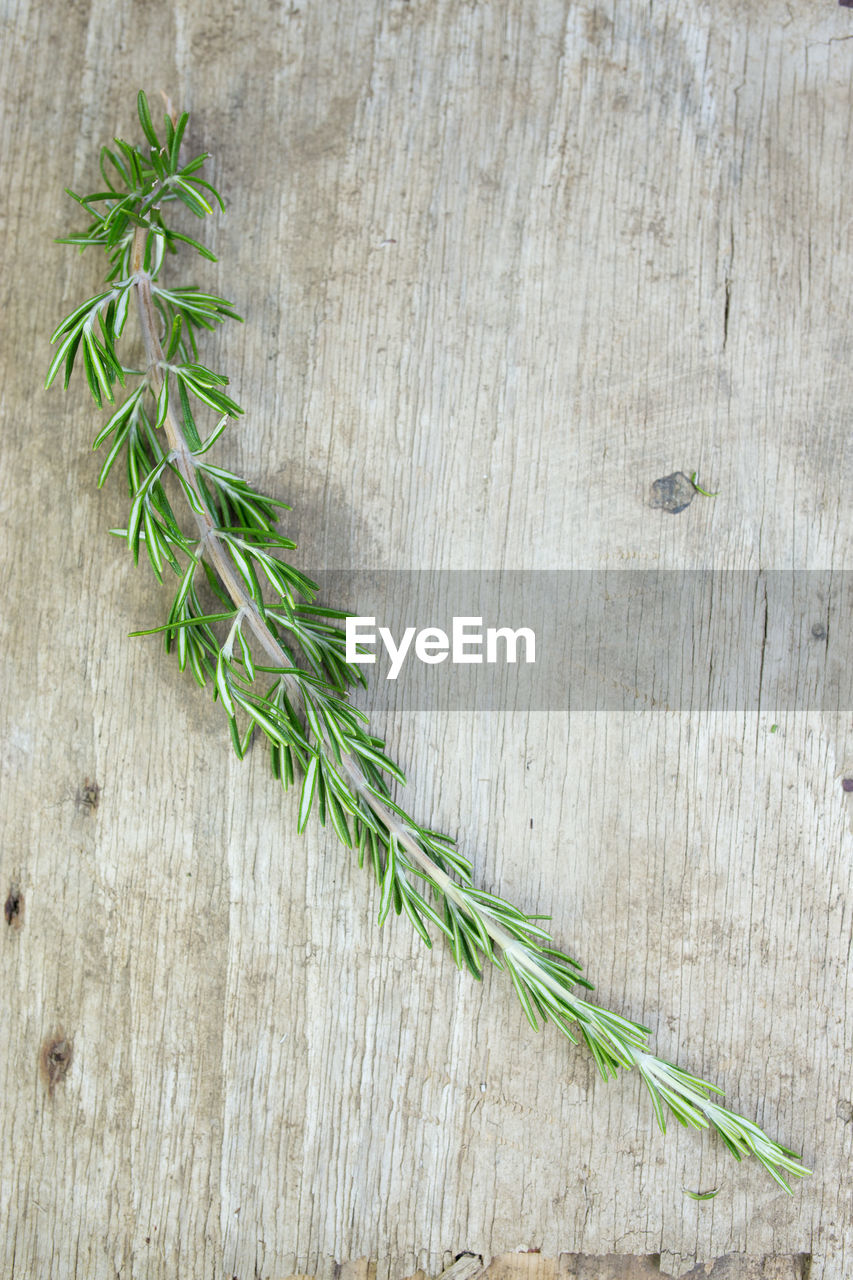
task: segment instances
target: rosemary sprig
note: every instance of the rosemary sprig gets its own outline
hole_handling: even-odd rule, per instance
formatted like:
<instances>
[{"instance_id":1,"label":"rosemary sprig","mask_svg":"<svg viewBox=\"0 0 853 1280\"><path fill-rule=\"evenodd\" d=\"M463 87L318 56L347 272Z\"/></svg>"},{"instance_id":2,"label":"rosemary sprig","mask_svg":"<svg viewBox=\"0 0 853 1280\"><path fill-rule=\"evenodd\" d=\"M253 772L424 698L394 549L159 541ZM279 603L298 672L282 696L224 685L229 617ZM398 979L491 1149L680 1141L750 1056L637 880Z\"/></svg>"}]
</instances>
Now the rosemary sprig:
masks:
<instances>
[{"instance_id":1,"label":"rosemary sprig","mask_svg":"<svg viewBox=\"0 0 853 1280\"><path fill-rule=\"evenodd\" d=\"M195 287L166 288L160 279L164 256L184 244L212 261L210 249L165 224L162 209L178 200L201 219L224 205L217 191L199 176L205 154L181 164L180 149L189 116L165 117L163 134L156 132L144 93L138 96L138 113L146 144L136 147L120 139L100 153L104 189L83 197L69 192L90 218L88 228L60 242L104 249L110 262L104 288L70 313L51 337L56 349L45 383L49 387L62 369L66 388L79 357L95 405L114 404L116 387L136 383L97 435L93 447L110 444L98 480L99 488L123 454L131 500L127 526L120 530L136 560L143 548L159 581L170 568L179 582L165 625L134 634L162 633L166 647L222 705L239 758L256 735L267 740L273 774L284 786L299 785L298 828L303 830L313 810L374 873L379 887L379 925L393 911L406 914L428 948L431 927L446 937L456 963L480 979L486 962L506 971L531 1026L550 1021L570 1042L585 1041L604 1080L636 1067L649 1091L658 1125L665 1131L668 1111L683 1126L715 1129L735 1159L753 1155L788 1193L787 1178L808 1174L794 1152L773 1142L759 1127L712 1100L721 1090L649 1052L649 1029L591 1002L579 992L593 989L576 960L554 946L542 919L474 886L471 866L448 838L418 823L394 798L392 784L405 785L404 777L347 693L364 679L362 669L345 661L344 613L315 604L317 586L280 556L295 545L275 531L278 503L208 459L208 451L241 409L227 393L228 379L198 362L198 337L228 318L240 319L229 301ZM147 355L143 372L123 365L117 350L134 299ZM166 486L185 498L195 523L190 535L174 514ZM197 415L212 411L219 419L204 436ZM218 603L211 611L203 606L200 591L206 586Z\"/></svg>"}]
</instances>

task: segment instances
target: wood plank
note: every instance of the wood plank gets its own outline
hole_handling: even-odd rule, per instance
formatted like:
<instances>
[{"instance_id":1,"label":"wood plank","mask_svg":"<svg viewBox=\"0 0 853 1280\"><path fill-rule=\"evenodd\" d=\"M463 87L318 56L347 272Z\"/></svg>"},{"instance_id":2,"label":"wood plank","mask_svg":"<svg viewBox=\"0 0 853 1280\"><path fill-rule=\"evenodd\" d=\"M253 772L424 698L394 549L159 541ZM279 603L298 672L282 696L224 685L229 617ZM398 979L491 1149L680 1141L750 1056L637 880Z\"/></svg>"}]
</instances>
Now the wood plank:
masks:
<instances>
[{"instance_id":1,"label":"wood plank","mask_svg":"<svg viewBox=\"0 0 853 1280\"><path fill-rule=\"evenodd\" d=\"M104 532L127 516L120 482L96 492L95 415L81 389L41 394L47 334L99 278L97 263L49 244L75 221L61 188L91 186L102 141L131 132L139 86L192 110L190 146L207 150L230 207L209 233L221 263L189 272L233 299L248 321L211 339L205 358L230 374L247 415L221 442L219 458L295 506L289 521L306 568L849 568L851 297L851 12L802 0L722 0L717 4L552 0L347 0L340 5L92 0L70 7L20 0L2 16L3 237L2 631L0 896L22 902L0 945L7 1034L2 1060L4 1228L16 1276L332 1276L368 1257L377 1280L438 1273L461 1250L491 1258L535 1247L543 1270L560 1257L657 1256L671 1274L716 1257L811 1259L811 1280L851 1273L850 879L853 755L850 710L672 711L415 713L378 686L370 703L408 773L416 813L459 838L483 885L553 919L557 938L584 961L601 1000L652 1027L657 1051L722 1084L727 1101L803 1154L816 1173L788 1199L756 1167L735 1165L711 1137L672 1131L660 1137L636 1079L603 1085L583 1052L530 1032L500 973L474 985L397 921L376 932L377 890L322 829L296 834L295 803L270 784L261 755L237 763L217 711L151 642L126 636L165 617L164 593ZM692 470L718 495L674 515L648 504L654 480ZM849 630L824 644L828 659L849 667ZM716 1199L697 1205L683 1190L720 1186ZM802 642L803 680L818 659Z\"/></svg>"}]
</instances>

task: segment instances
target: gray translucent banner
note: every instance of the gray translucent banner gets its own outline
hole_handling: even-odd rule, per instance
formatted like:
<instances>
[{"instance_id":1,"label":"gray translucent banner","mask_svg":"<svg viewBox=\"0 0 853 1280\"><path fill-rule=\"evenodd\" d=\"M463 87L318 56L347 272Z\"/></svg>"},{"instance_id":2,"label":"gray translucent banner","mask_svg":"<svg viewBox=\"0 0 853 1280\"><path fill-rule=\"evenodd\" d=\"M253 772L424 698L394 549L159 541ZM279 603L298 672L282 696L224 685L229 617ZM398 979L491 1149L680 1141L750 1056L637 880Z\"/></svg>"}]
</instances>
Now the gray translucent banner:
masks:
<instances>
[{"instance_id":1,"label":"gray translucent banner","mask_svg":"<svg viewBox=\"0 0 853 1280\"><path fill-rule=\"evenodd\" d=\"M378 629L384 626L398 650L408 627L411 641L393 685L395 706L402 709L603 710L748 710L775 715L794 710L822 710L833 713L853 711L853 571L346 571L315 571L320 603L376 620L358 629L376 636L367 646L377 661L363 669L378 694L393 666ZM523 629L535 635L535 661L531 663L529 637L518 637L515 663L507 661L507 636L487 632ZM481 656L481 662L453 662L453 619L482 619L457 625L467 639L457 656ZM443 646L435 630L446 633L448 653L439 661ZM434 660L420 661L416 649Z\"/></svg>"}]
</instances>

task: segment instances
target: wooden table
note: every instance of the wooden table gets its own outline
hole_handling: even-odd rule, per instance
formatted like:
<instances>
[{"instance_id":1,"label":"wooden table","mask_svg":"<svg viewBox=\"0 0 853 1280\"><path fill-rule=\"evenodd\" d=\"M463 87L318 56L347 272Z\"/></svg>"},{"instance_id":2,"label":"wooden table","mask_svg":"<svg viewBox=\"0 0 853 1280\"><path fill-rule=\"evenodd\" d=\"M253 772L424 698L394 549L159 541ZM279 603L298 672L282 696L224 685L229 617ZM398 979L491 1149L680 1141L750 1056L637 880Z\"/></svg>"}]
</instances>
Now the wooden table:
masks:
<instances>
[{"instance_id":1,"label":"wooden table","mask_svg":"<svg viewBox=\"0 0 853 1280\"><path fill-rule=\"evenodd\" d=\"M463 1250L501 1259L500 1277L647 1274L739 1253L738 1274L840 1280L853 1270L851 1002L851 706L693 712L690 706L452 713L412 710L383 686L374 692L377 723L408 770L410 803L473 858L479 883L552 918L556 937L582 959L602 1001L651 1027L657 1052L723 1085L727 1102L801 1153L815 1174L788 1199L755 1164L737 1166L713 1137L671 1129L662 1138L637 1078L600 1082L587 1055L550 1032L534 1038L503 974L475 984L396 919L376 931L377 887L317 825L297 836L295 799L271 784L262 751L237 762L220 714L154 641L126 637L165 618L165 593L106 531L127 519L121 476L99 493L90 442L100 423L82 386L42 393L49 332L100 280L100 263L50 242L81 223L61 188L94 189L99 147L115 133L134 138L137 88L191 110L190 147L208 151L229 210L207 229L220 264L169 264L169 280L220 289L247 318L212 338L201 358L229 373L246 414L220 443L218 459L294 505L285 522L307 568L844 570L853 564L850 512L853 12L827 0L725 0L721 3L387 0L64 4L21 0L4 14L3 115L2 641L2 943L4 1274L17 1277L252 1277L437 1274ZM652 483L679 470L714 492L675 514L649 504ZM786 655L849 666L850 633L841 625ZM697 1204L684 1191L716 1187L715 1199Z\"/></svg>"}]
</instances>

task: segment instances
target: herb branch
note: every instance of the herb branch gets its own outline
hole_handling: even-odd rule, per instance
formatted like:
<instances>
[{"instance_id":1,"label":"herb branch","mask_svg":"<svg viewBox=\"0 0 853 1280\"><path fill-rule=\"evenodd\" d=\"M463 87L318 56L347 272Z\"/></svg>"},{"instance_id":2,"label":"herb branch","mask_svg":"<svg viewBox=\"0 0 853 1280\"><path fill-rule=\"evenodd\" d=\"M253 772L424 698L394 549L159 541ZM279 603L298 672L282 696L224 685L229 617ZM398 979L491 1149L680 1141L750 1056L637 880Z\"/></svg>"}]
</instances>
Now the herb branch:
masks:
<instances>
[{"instance_id":1,"label":"herb branch","mask_svg":"<svg viewBox=\"0 0 853 1280\"><path fill-rule=\"evenodd\" d=\"M167 116L158 135L144 93L138 94L138 115L146 143L138 147L119 139L101 152L102 189L84 197L68 192L90 219L86 229L59 242L105 250L109 263L104 288L68 314L50 338L56 349L45 382L49 387L62 370L65 387L80 361L95 404L115 404L117 387L130 390L95 437L94 448L109 445L97 484L99 488L122 456L131 500L126 528L110 531L124 538L136 562L143 549L159 581L169 569L179 581L165 624L136 634L156 634L225 711L235 752L242 758L254 737L266 740L274 778L299 790L298 829L303 831L313 811L373 871L379 888L379 925L394 911L405 914L428 948L432 929L445 936L457 965L480 979L486 962L506 972L532 1028L549 1021L571 1042L585 1041L604 1080L636 1067L650 1095L657 1123L665 1131L668 1112L685 1127L714 1129L736 1160L751 1155L790 1193L789 1178L808 1174L795 1153L771 1140L759 1127L713 1100L719 1089L649 1051L650 1030L584 998L592 988L577 961L555 946L542 920L473 885L471 865L448 838L417 822L394 796L406 779L347 695L365 676L345 659L344 613L316 604L317 586L281 556L296 545L275 531L280 502L256 491L247 481L208 460L209 452L241 409L227 392L228 378L199 363L198 340L226 319L240 319L229 301L195 287L166 287L160 278L165 257L184 245L210 261L216 258L201 242L174 230L164 220L164 208L179 201L200 219L225 206L219 193L199 175L207 155L181 163L180 151L189 116ZM146 351L143 371L124 365L117 352L133 302ZM179 523L169 494L183 498L192 518ZM202 604L202 593L216 601L212 611Z\"/></svg>"}]
</instances>

